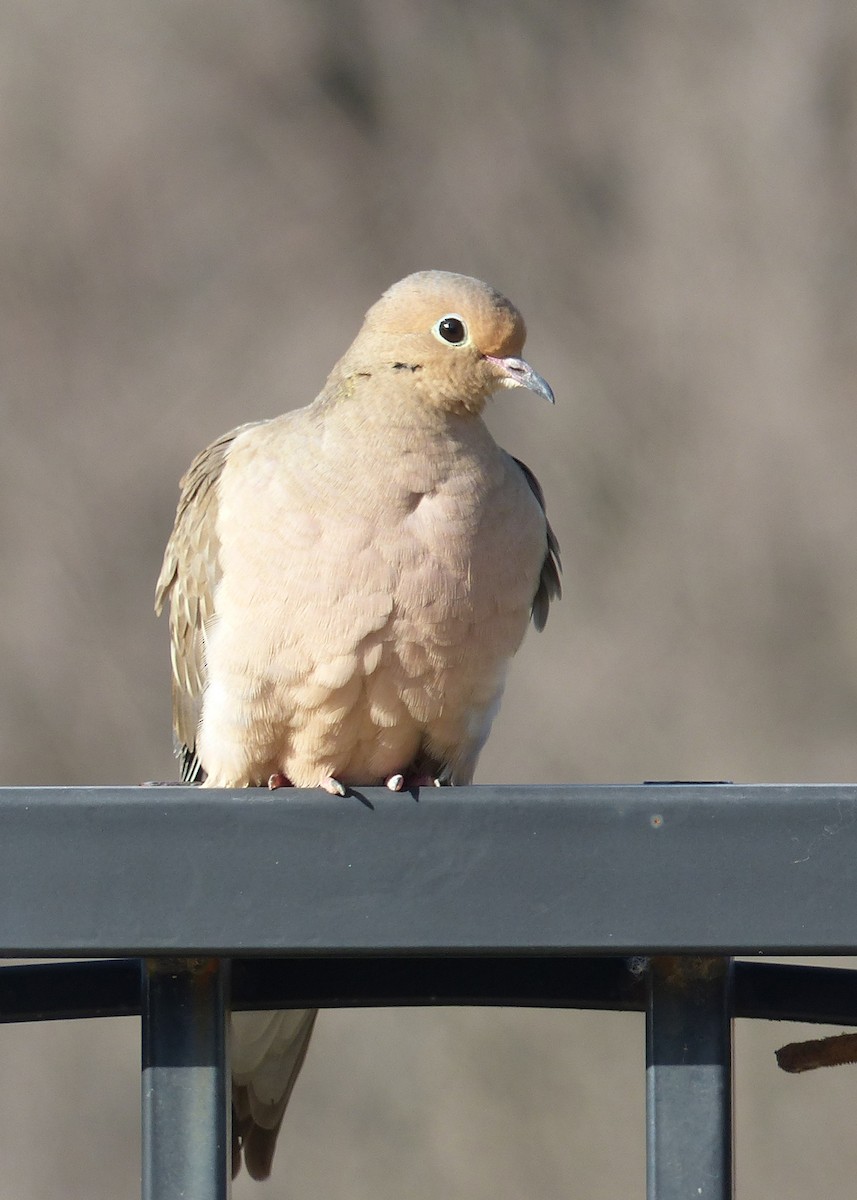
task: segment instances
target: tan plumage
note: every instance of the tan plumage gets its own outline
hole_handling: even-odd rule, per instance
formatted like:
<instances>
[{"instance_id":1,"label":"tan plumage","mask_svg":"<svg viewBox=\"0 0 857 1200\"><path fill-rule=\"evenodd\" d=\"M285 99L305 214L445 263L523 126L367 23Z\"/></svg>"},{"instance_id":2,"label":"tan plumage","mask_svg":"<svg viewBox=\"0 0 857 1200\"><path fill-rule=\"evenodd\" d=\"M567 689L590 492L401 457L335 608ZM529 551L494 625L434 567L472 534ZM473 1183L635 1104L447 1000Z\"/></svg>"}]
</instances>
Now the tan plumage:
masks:
<instances>
[{"instance_id":1,"label":"tan plumage","mask_svg":"<svg viewBox=\"0 0 857 1200\"><path fill-rule=\"evenodd\" d=\"M500 701L507 664L523 637L530 615L540 629L559 590L558 547L546 519L541 491L533 473L498 447L480 418L488 395L502 386L525 386L553 399L547 386L520 357L526 328L511 303L480 281L442 272L422 272L397 283L368 311L363 327L312 405L270 420L241 426L202 451L185 475L176 520L157 587L156 610L170 597L174 730L184 778L215 786L292 785L327 787L469 782ZM266 1178L282 1114L309 1041L314 1014L244 1014L233 1019L235 1131L251 1175Z\"/></svg>"}]
</instances>

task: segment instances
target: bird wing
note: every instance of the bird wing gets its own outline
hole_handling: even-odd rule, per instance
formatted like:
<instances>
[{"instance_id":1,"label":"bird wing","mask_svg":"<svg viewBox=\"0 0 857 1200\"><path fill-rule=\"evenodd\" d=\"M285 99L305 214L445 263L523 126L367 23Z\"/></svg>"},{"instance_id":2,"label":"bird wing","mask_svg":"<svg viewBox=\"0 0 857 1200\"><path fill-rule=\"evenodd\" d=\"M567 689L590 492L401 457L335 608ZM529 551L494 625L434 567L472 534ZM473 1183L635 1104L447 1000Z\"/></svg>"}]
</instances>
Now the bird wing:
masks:
<instances>
[{"instance_id":1,"label":"bird wing","mask_svg":"<svg viewBox=\"0 0 857 1200\"><path fill-rule=\"evenodd\" d=\"M561 596L561 565L560 548L554 532L547 518L544 494L538 479L529 467L514 456L510 456L522 472L529 486L545 515L546 527L546 547L537 590L532 602L532 619L535 627L539 632L545 627L551 602Z\"/></svg>"},{"instance_id":2,"label":"bird wing","mask_svg":"<svg viewBox=\"0 0 857 1200\"><path fill-rule=\"evenodd\" d=\"M159 616L168 597L170 601L169 625L172 672L172 701L174 740L183 782L194 783L204 778L204 770L197 757L196 740L206 676L205 659L205 630L214 614L214 593L220 577L219 544L217 529L218 482L227 456L236 438L246 430L266 422L253 422L241 426L223 435L198 454L181 480L181 492L173 530L167 545L155 593L155 611Z\"/></svg>"}]
</instances>

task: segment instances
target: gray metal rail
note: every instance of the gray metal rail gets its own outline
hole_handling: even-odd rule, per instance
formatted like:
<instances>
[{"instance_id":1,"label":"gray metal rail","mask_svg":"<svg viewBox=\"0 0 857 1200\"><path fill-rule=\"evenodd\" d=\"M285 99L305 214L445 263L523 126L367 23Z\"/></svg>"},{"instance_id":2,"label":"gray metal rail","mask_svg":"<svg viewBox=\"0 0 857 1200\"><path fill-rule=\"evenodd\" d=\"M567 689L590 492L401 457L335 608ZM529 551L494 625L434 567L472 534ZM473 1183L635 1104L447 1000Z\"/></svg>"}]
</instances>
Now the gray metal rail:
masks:
<instances>
[{"instance_id":1,"label":"gray metal rail","mask_svg":"<svg viewBox=\"0 0 857 1200\"><path fill-rule=\"evenodd\" d=\"M423 1004L500 1004L646 1011L649 1200L732 1196L731 1019L736 1016L857 1023L857 972L731 961L734 954L857 954L857 786L647 785L636 786L478 787L399 794L371 788L341 799L309 791L202 791L192 788L0 789L0 954L6 957L127 958L0 968L0 1022L141 1013L143 1036L143 1195L148 1200L226 1197L228 1126L224 1014L232 1008Z\"/></svg>"}]
</instances>

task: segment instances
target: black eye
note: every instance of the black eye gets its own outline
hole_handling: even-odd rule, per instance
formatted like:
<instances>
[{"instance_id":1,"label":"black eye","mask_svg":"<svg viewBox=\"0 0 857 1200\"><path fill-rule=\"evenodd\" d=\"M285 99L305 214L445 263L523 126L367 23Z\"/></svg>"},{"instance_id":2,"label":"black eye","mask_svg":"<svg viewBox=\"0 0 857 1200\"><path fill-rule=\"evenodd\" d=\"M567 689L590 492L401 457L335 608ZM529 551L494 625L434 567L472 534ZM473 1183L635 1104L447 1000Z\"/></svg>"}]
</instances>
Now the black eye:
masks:
<instances>
[{"instance_id":1,"label":"black eye","mask_svg":"<svg viewBox=\"0 0 857 1200\"><path fill-rule=\"evenodd\" d=\"M438 335L445 341L453 345L460 345L467 339L467 330L463 321L458 316L450 315L441 319L436 327Z\"/></svg>"}]
</instances>

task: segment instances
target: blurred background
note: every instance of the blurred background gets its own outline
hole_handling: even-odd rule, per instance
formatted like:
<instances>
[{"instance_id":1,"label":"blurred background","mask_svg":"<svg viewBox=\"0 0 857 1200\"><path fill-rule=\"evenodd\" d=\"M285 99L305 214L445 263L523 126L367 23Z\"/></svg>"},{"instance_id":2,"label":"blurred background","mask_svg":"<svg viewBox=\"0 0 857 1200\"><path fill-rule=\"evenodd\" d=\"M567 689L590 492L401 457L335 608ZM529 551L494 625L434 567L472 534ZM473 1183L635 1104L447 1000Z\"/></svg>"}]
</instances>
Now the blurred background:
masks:
<instances>
[{"instance_id":1,"label":"blurred background","mask_svg":"<svg viewBox=\"0 0 857 1200\"><path fill-rule=\"evenodd\" d=\"M630 781L674 777L837 782L857 779L857 478L857 11L852 0L514 0L64 0L7 0L0 15L0 612L0 778L5 785L127 783L176 777L171 756L167 631L152 615L152 594L183 471L196 451L231 426L309 402L381 290L407 272L434 266L482 276L509 295L529 321L528 357L556 389L554 411L527 393L502 393L487 418L498 439L539 474L565 556L565 595L543 635L526 640L476 781ZM643 1196L643 1019L634 1016L438 1010L323 1014L283 1132L274 1181L262 1189L241 1179L234 1195L369 1200L439 1197L607 1200ZM113 1200L138 1194L138 1028L134 1021L0 1029L0 1200ZM852 1194L857 1162L853 1125L857 1068L804 1078L778 1074L772 1049L802 1030L738 1023L738 1193L742 1200Z\"/></svg>"}]
</instances>

